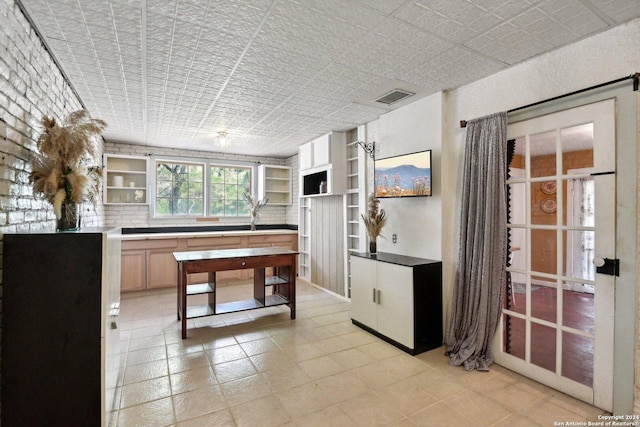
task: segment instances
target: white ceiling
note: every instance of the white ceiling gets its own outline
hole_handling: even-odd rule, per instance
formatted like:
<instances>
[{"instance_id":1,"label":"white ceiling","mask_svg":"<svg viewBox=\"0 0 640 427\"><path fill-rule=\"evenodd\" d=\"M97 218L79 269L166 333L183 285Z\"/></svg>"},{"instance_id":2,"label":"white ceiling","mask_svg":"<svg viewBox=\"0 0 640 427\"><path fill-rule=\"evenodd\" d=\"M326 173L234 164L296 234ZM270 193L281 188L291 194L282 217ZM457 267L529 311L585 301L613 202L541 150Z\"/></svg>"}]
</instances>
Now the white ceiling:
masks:
<instances>
[{"instance_id":1,"label":"white ceiling","mask_svg":"<svg viewBox=\"0 0 640 427\"><path fill-rule=\"evenodd\" d=\"M640 16L640 0L245 0L20 0L92 116L108 121L106 140L149 145L282 157L295 154L298 145L332 130L346 130L375 119L391 109L371 101L396 87L413 90L418 95L395 104L394 108L436 92L467 84L527 59L603 31ZM216 132L225 130L230 135L230 145L224 149L215 142Z\"/></svg>"}]
</instances>

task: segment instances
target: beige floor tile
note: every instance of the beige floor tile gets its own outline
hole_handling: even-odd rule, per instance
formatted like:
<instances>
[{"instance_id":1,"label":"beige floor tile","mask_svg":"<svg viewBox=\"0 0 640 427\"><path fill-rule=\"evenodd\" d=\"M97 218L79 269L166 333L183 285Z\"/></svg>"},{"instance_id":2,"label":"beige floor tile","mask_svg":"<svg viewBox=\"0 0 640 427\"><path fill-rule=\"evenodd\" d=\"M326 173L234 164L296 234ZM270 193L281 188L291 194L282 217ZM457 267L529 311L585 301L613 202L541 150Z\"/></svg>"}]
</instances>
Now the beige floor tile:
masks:
<instances>
[{"instance_id":1,"label":"beige floor tile","mask_svg":"<svg viewBox=\"0 0 640 427\"><path fill-rule=\"evenodd\" d=\"M161 377L168 375L168 369L167 360L160 360L158 361L151 362L125 367L124 373L123 384L127 385L133 383Z\"/></svg>"},{"instance_id":2,"label":"beige floor tile","mask_svg":"<svg viewBox=\"0 0 640 427\"><path fill-rule=\"evenodd\" d=\"M157 378L125 385L122 388L122 394L120 407L124 408L159 399L171 396L171 389L168 375L164 377Z\"/></svg>"},{"instance_id":3,"label":"beige floor tile","mask_svg":"<svg viewBox=\"0 0 640 427\"><path fill-rule=\"evenodd\" d=\"M450 366L443 347L412 357L352 324L348 302L310 286L297 284L298 319L290 320L288 307L279 307L189 320L188 338L183 341L175 310L175 290L162 290L136 293L136 297L123 297L121 315L121 373L124 383L117 388L120 407L115 411L119 426L237 426L268 427L385 425L394 427L479 425L529 427L551 426L554 421L595 421L602 411L496 365L488 373L466 372L460 367ZM228 298L251 296L252 283L224 287Z\"/></svg>"},{"instance_id":4,"label":"beige floor tile","mask_svg":"<svg viewBox=\"0 0 640 427\"><path fill-rule=\"evenodd\" d=\"M131 366L160 360L167 359L166 348L165 346L159 346L150 348L132 351L129 351L126 361L127 366Z\"/></svg>"},{"instance_id":5,"label":"beige floor tile","mask_svg":"<svg viewBox=\"0 0 640 427\"><path fill-rule=\"evenodd\" d=\"M328 355L333 359L347 369L350 369L358 367L374 362L375 360L374 358L357 348L348 349Z\"/></svg>"},{"instance_id":6,"label":"beige floor tile","mask_svg":"<svg viewBox=\"0 0 640 427\"><path fill-rule=\"evenodd\" d=\"M258 373L248 357L243 359L217 364L213 366L216 377L219 383L223 383L236 380L254 375Z\"/></svg>"},{"instance_id":7,"label":"beige floor tile","mask_svg":"<svg viewBox=\"0 0 640 427\"><path fill-rule=\"evenodd\" d=\"M404 415L408 416L435 403L437 400L422 389L412 377L375 391L375 394L383 400L391 403L395 409Z\"/></svg>"},{"instance_id":8,"label":"beige floor tile","mask_svg":"<svg viewBox=\"0 0 640 427\"><path fill-rule=\"evenodd\" d=\"M316 358L307 360L298 363L298 365L303 372L310 378L314 380L333 375L344 371L344 367L328 356L323 356Z\"/></svg>"},{"instance_id":9,"label":"beige floor tile","mask_svg":"<svg viewBox=\"0 0 640 427\"><path fill-rule=\"evenodd\" d=\"M322 389L314 382L312 382L281 392L275 393L282 405L290 416L292 418L300 417L320 410L332 405L332 403L328 393Z\"/></svg>"},{"instance_id":10,"label":"beige floor tile","mask_svg":"<svg viewBox=\"0 0 640 427\"><path fill-rule=\"evenodd\" d=\"M311 414L294 419L294 425L298 427L352 427L354 424L353 420L347 415L337 406L331 406L331 407L315 412Z\"/></svg>"},{"instance_id":11,"label":"beige floor tile","mask_svg":"<svg viewBox=\"0 0 640 427\"><path fill-rule=\"evenodd\" d=\"M222 410L226 408L226 402L221 391L219 386L215 385L179 394L174 394L173 399L174 407L177 421L184 421L204 415Z\"/></svg>"},{"instance_id":12,"label":"beige floor tile","mask_svg":"<svg viewBox=\"0 0 640 427\"><path fill-rule=\"evenodd\" d=\"M297 362L319 357L327 354L314 343L304 343L283 348L288 357Z\"/></svg>"},{"instance_id":13,"label":"beige floor tile","mask_svg":"<svg viewBox=\"0 0 640 427\"><path fill-rule=\"evenodd\" d=\"M205 366L209 366L210 362L204 351L200 353L194 353L168 359L167 363L169 368L169 373L172 374L193 369L199 368Z\"/></svg>"},{"instance_id":14,"label":"beige floor tile","mask_svg":"<svg viewBox=\"0 0 640 427\"><path fill-rule=\"evenodd\" d=\"M219 411L178 423L178 427L235 427L236 425L230 412L227 408Z\"/></svg>"},{"instance_id":15,"label":"beige floor tile","mask_svg":"<svg viewBox=\"0 0 640 427\"><path fill-rule=\"evenodd\" d=\"M289 359L285 352L279 349L277 350L259 354L249 357L256 368L261 373L289 367L290 369L298 365L290 359Z\"/></svg>"},{"instance_id":16,"label":"beige floor tile","mask_svg":"<svg viewBox=\"0 0 640 427\"><path fill-rule=\"evenodd\" d=\"M164 333L160 335L155 335L147 337L137 338L131 339L129 343L128 351L132 351L149 348L161 346L165 345L165 338Z\"/></svg>"},{"instance_id":17,"label":"beige floor tile","mask_svg":"<svg viewBox=\"0 0 640 427\"><path fill-rule=\"evenodd\" d=\"M208 350L207 353L212 365L242 359L247 357L247 355L239 344Z\"/></svg>"},{"instance_id":18,"label":"beige floor tile","mask_svg":"<svg viewBox=\"0 0 640 427\"><path fill-rule=\"evenodd\" d=\"M449 398L443 401L445 405L449 407L453 410L459 410L461 415L471 423L476 426L489 426L507 417L510 412L503 404L493 400L473 390L468 390L461 393L456 394Z\"/></svg>"},{"instance_id":19,"label":"beige floor tile","mask_svg":"<svg viewBox=\"0 0 640 427\"><path fill-rule=\"evenodd\" d=\"M299 367L295 365L291 367L285 367L268 371L263 374L274 392L280 392L308 383L310 379Z\"/></svg>"},{"instance_id":20,"label":"beige floor tile","mask_svg":"<svg viewBox=\"0 0 640 427\"><path fill-rule=\"evenodd\" d=\"M119 410L117 426L122 427L147 426L169 426L175 424L175 419L173 410L172 399L169 397Z\"/></svg>"},{"instance_id":21,"label":"beige floor tile","mask_svg":"<svg viewBox=\"0 0 640 427\"><path fill-rule=\"evenodd\" d=\"M253 376L221 384L221 388L229 406L235 406L270 395L272 391L267 381L263 376L258 374Z\"/></svg>"},{"instance_id":22,"label":"beige floor tile","mask_svg":"<svg viewBox=\"0 0 640 427\"><path fill-rule=\"evenodd\" d=\"M462 408L452 409L443 402L436 402L436 403L421 410L409 416L409 420L419 427L432 427L455 426L472 426L476 427L478 424L468 422L470 421L459 415L465 410Z\"/></svg>"},{"instance_id":23,"label":"beige floor tile","mask_svg":"<svg viewBox=\"0 0 640 427\"><path fill-rule=\"evenodd\" d=\"M323 378L317 381L316 384L327 393L332 403L338 404L357 396L367 393L371 391L364 381L361 380L351 372L344 372L338 374Z\"/></svg>"},{"instance_id":24,"label":"beige floor tile","mask_svg":"<svg viewBox=\"0 0 640 427\"><path fill-rule=\"evenodd\" d=\"M282 405L278 398L274 395L270 395L265 397L248 402L231 408L230 410L238 427L271 427L283 425L291 420L290 416Z\"/></svg>"},{"instance_id":25,"label":"beige floor tile","mask_svg":"<svg viewBox=\"0 0 640 427\"><path fill-rule=\"evenodd\" d=\"M399 355L404 353L402 351L385 342L381 340L379 340L357 347L359 349L373 358L379 360Z\"/></svg>"},{"instance_id":26,"label":"beige floor tile","mask_svg":"<svg viewBox=\"0 0 640 427\"><path fill-rule=\"evenodd\" d=\"M392 403L382 399L373 392L355 397L339 405L342 410L354 421L355 425L362 426L382 426L391 424L401 420L405 417L394 407Z\"/></svg>"},{"instance_id":27,"label":"beige floor tile","mask_svg":"<svg viewBox=\"0 0 640 427\"><path fill-rule=\"evenodd\" d=\"M467 387L462 384L457 380L445 375L437 369L433 369L424 372L413 377L419 387L431 395L437 400L442 400L467 389Z\"/></svg>"},{"instance_id":28,"label":"beige floor tile","mask_svg":"<svg viewBox=\"0 0 640 427\"><path fill-rule=\"evenodd\" d=\"M254 340L240 343L241 347L248 356L253 356L259 354L277 350L281 349L270 337L263 338Z\"/></svg>"},{"instance_id":29,"label":"beige floor tile","mask_svg":"<svg viewBox=\"0 0 640 427\"><path fill-rule=\"evenodd\" d=\"M205 366L193 369L173 374L170 375L171 386L172 392L174 395L194 390L199 388L203 388L215 385L217 381L212 368L209 366Z\"/></svg>"}]
</instances>

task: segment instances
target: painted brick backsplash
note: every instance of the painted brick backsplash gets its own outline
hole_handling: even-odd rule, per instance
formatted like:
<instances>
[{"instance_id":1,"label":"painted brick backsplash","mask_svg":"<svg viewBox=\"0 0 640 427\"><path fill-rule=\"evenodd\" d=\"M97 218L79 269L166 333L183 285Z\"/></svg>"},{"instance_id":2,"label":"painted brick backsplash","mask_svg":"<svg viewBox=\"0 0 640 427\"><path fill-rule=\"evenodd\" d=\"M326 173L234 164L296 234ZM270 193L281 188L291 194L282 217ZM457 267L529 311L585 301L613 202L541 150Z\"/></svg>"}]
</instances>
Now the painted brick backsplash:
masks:
<instances>
[{"instance_id":1,"label":"painted brick backsplash","mask_svg":"<svg viewBox=\"0 0 640 427\"><path fill-rule=\"evenodd\" d=\"M297 159L297 155L287 159L272 157L259 157L247 155L220 153L216 153L205 151L176 149L161 147L145 146L123 143L106 142L104 146L104 152L110 154L146 156L160 156L184 158L222 160L229 161L238 161L267 164L292 166L292 175L294 184L293 205L289 206L283 206L267 205L261 212L258 224L297 224ZM184 221L167 219L159 220L150 220L149 205L104 205L105 216L104 221L105 226L136 227L186 225ZM228 224L249 224L248 218L222 218L215 222L196 222L195 219L190 220L190 225L197 225L206 226ZM149 180L154 179L150 175Z\"/></svg>"}]
</instances>

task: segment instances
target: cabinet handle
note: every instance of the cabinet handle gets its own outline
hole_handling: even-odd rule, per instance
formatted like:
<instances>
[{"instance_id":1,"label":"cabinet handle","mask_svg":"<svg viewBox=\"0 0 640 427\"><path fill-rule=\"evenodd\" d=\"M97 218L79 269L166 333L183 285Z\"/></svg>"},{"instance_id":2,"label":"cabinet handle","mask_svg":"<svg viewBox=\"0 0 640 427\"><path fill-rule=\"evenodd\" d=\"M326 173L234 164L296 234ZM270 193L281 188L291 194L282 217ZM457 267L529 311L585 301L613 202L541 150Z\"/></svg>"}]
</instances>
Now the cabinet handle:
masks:
<instances>
[{"instance_id":1,"label":"cabinet handle","mask_svg":"<svg viewBox=\"0 0 640 427\"><path fill-rule=\"evenodd\" d=\"M380 304L380 300L381 302L380 297L381 297L380 290L377 290L377 303Z\"/></svg>"},{"instance_id":2,"label":"cabinet handle","mask_svg":"<svg viewBox=\"0 0 640 427\"><path fill-rule=\"evenodd\" d=\"M376 290L377 289L373 288L373 301L375 304L376 300Z\"/></svg>"}]
</instances>

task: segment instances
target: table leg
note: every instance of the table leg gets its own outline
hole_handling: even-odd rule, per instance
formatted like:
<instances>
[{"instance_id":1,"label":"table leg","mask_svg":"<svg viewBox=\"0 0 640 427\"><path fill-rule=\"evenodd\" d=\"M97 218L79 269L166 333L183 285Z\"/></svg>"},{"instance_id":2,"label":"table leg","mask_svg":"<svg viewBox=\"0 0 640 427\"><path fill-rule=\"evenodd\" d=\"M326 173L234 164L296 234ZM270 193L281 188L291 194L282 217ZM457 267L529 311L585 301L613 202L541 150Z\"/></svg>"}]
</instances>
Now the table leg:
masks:
<instances>
[{"instance_id":1,"label":"table leg","mask_svg":"<svg viewBox=\"0 0 640 427\"><path fill-rule=\"evenodd\" d=\"M296 318L296 255L292 256L292 261L289 269L289 297L290 301L289 305L291 313L290 316L291 320Z\"/></svg>"},{"instance_id":2,"label":"table leg","mask_svg":"<svg viewBox=\"0 0 640 427\"><path fill-rule=\"evenodd\" d=\"M186 268L181 268L178 284L180 295L180 299L181 323L182 339L187 339L187 312L186 295L187 277Z\"/></svg>"}]
</instances>

